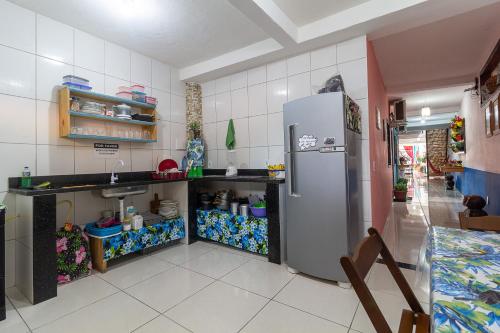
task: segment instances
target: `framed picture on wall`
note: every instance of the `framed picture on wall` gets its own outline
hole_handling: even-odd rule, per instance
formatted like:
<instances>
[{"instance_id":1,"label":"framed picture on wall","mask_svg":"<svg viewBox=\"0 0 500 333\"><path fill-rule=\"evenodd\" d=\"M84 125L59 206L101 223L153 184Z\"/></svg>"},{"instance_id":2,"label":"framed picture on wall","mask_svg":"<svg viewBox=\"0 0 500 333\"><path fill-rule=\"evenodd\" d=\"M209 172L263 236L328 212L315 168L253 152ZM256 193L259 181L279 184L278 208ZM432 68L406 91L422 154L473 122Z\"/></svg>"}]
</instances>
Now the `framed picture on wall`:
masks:
<instances>
[{"instance_id":1,"label":"framed picture on wall","mask_svg":"<svg viewBox=\"0 0 500 333\"><path fill-rule=\"evenodd\" d=\"M500 93L497 98L494 102L493 108L494 126L494 133L495 135L500 134Z\"/></svg>"},{"instance_id":2,"label":"framed picture on wall","mask_svg":"<svg viewBox=\"0 0 500 333\"><path fill-rule=\"evenodd\" d=\"M491 137L493 135L495 122L493 110L494 109L494 105L492 101L491 100L489 104L485 109L485 132L487 137Z\"/></svg>"},{"instance_id":3,"label":"framed picture on wall","mask_svg":"<svg viewBox=\"0 0 500 333\"><path fill-rule=\"evenodd\" d=\"M376 106L376 127L379 131L382 127L381 120L381 114L380 110L378 106Z\"/></svg>"}]
</instances>

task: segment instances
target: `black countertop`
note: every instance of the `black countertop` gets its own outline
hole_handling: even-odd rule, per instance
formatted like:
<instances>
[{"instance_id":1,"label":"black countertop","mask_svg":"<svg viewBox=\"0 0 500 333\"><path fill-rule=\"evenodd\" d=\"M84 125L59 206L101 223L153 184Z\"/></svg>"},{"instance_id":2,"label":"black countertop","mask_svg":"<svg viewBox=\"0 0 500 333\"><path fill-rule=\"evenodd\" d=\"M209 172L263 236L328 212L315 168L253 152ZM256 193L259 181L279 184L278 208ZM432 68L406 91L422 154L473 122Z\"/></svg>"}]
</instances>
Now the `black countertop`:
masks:
<instances>
[{"instance_id":1,"label":"black countertop","mask_svg":"<svg viewBox=\"0 0 500 333\"><path fill-rule=\"evenodd\" d=\"M276 179L267 176L267 170L261 170L247 169L239 170L239 176L226 177L224 169L207 169L204 176L200 178L169 180L153 180L151 177L151 172L128 172L118 173L119 179L115 184L110 184L110 173L69 175L43 176L32 177L32 184L35 186L46 181L51 182L51 187L44 189L20 188L21 177L9 178L9 192L26 196L34 196L73 192L97 190L112 188L146 185L150 185L177 182L189 181L196 182L217 181L240 182L269 183L284 183L284 179Z\"/></svg>"}]
</instances>

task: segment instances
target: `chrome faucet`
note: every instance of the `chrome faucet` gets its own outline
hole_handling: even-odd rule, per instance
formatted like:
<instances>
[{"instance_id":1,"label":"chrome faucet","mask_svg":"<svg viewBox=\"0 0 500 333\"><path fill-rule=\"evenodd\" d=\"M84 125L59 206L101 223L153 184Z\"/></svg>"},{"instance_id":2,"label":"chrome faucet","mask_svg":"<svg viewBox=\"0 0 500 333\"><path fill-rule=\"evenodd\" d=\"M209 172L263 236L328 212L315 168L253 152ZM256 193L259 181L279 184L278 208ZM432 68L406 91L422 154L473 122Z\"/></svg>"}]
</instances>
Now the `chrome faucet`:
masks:
<instances>
[{"instance_id":1,"label":"chrome faucet","mask_svg":"<svg viewBox=\"0 0 500 333\"><path fill-rule=\"evenodd\" d=\"M110 181L110 184L115 184L118 179L118 175L116 175L116 171L120 168L124 166L124 161L122 160L118 160L115 164L112 169Z\"/></svg>"}]
</instances>

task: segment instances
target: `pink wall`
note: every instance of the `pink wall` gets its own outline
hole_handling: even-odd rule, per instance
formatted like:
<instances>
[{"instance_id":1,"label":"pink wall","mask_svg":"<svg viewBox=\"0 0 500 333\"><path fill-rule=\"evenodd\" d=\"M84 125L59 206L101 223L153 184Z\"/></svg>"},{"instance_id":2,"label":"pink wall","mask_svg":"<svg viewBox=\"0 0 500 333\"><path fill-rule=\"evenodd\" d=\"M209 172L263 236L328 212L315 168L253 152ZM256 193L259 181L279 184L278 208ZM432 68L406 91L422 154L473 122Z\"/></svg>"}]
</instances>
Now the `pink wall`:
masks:
<instances>
[{"instance_id":1,"label":"pink wall","mask_svg":"<svg viewBox=\"0 0 500 333\"><path fill-rule=\"evenodd\" d=\"M382 232L392 205L392 173L391 168L387 166L387 146L385 141L383 141L383 129L376 129L376 108L379 108L381 115L381 119L388 119L389 111L388 102L388 98L377 60L374 51L372 43L368 41L367 48L368 82L369 127L370 157L371 181L372 225L380 232Z\"/></svg>"},{"instance_id":2,"label":"pink wall","mask_svg":"<svg viewBox=\"0 0 500 333\"><path fill-rule=\"evenodd\" d=\"M500 173L499 152L500 154L500 135L496 135L492 137L487 138L485 134L485 125L484 112L481 111L479 103L479 97L475 96L471 96L471 93L467 92L462 101L461 108L461 112L465 119L466 146L466 150L464 166L475 169L495 173Z\"/></svg>"}]
</instances>

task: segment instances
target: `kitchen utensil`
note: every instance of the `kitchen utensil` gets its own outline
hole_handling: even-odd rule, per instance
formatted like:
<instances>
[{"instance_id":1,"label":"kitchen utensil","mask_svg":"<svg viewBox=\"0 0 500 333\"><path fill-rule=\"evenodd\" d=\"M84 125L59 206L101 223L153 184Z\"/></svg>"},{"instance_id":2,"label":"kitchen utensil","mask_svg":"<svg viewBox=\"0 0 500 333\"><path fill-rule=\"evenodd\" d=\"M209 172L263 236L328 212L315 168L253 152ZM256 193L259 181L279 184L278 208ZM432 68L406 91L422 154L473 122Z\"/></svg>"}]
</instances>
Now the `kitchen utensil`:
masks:
<instances>
[{"instance_id":1,"label":"kitchen utensil","mask_svg":"<svg viewBox=\"0 0 500 333\"><path fill-rule=\"evenodd\" d=\"M134 215L132 219L132 226L131 226L133 230L138 230L143 227L143 217L140 215Z\"/></svg>"},{"instance_id":2,"label":"kitchen utensil","mask_svg":"<svg viewBox=\"0 0 500 333\"><path fill-rule=\"evenodd\" d=\"M158 214L159 209L160 205L160 202L158 193L155 193L154 198L155 199L150 202L150 211L155 214Z\"/></svg>"},{"instance_id":3,"label":"kitchen utensil","mask_svg":"<svg viewBox=\"0 0 500 333\"><path fill-rule=\"evenodd\" d=\"M240 210L240 215L244 217L247 217L248 215L248 206L247 204L243 204L239 206Z\"/></svg>"},{"instance_id":4,"label":"kitchen utensil","mask_svg":"<svg viewBox=\"0 0 500 333\"><path fill-rule=\"evenodd\" d=\"M170 159L166 159L162 161L161 161L158 167L159 172L163 172L170 169L178 168L177 162L174 160Z\"/></svg>"},{"instance_id":5,"label":"kitchen utensil","mask_svg":"<svg viewBox=\"0 0 500 333\"><path fill-rule=\"evenodd\" d=\"M117 105L113 106L113 110L114 110L117 117L124 115L131 116L131 107L125 104L119 104L121 105Z\"/></svg>"},{"instance_id":6,"label":"kitchen utensil","mask_svg":"<svg viewBox=\"0 0 500 333\"><path fill-rule=\"evenodd\" d=\"M239 202L231 202L231 212L233 215L237 215L238 214Z\"/></svg>"}]
</instances>

